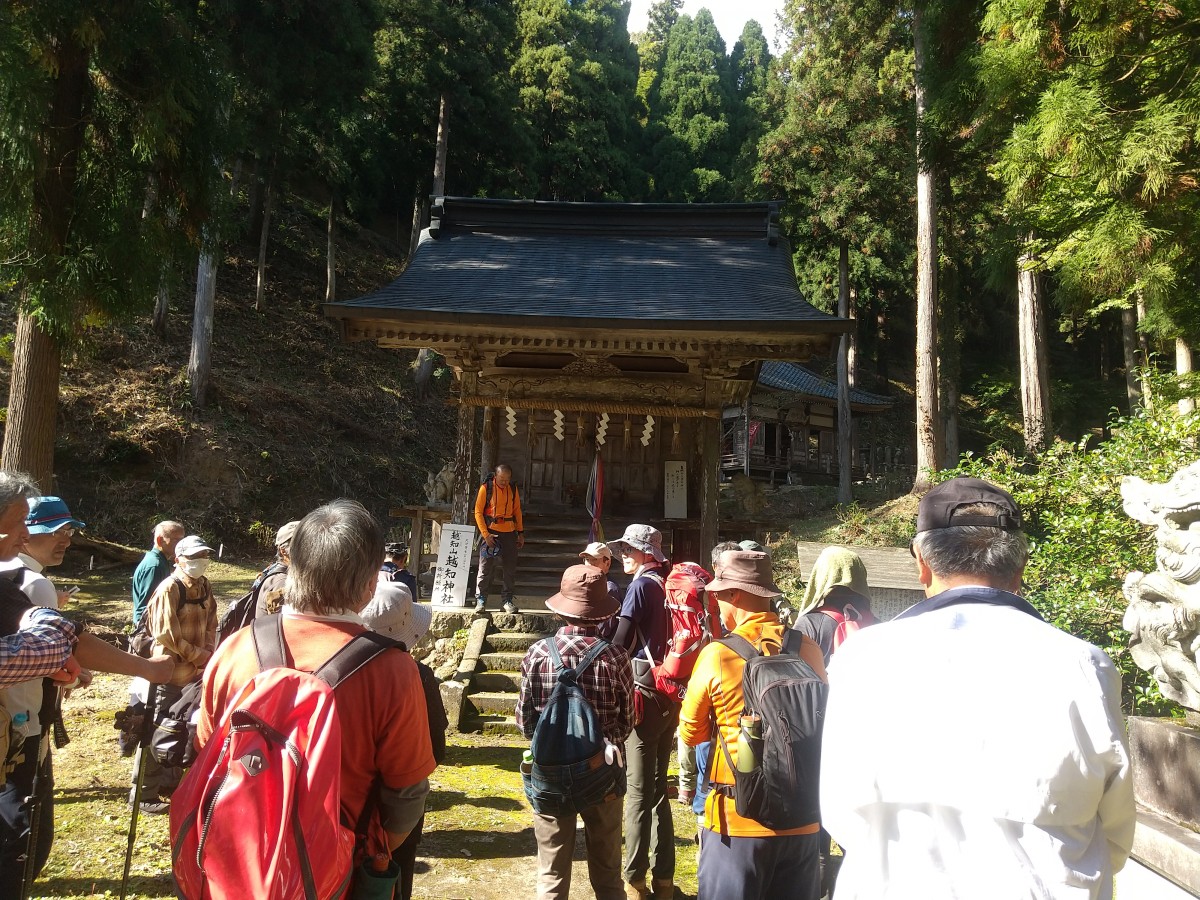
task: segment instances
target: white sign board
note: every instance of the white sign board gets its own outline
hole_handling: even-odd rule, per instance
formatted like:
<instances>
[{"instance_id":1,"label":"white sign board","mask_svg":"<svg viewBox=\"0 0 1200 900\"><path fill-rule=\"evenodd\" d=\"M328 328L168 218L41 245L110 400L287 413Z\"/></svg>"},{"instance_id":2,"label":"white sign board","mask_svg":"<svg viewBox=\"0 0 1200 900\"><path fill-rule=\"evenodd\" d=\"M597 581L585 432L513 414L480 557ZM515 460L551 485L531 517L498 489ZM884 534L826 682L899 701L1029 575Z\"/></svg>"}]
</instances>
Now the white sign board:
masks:
<instances>
[{"instance_id":1,"label":"white sign board","mask_svg":"<svg viewBox=\"0 0 1200 900\"><path fill-rule=\"evenodd\" d=\"M473 545L476 528L471 525L445 524L442 528L436 572L431 597L431 606L462 608L466 606L471 566L474 555Z\"/></svg>"},{"instance_id":2,"label":"white sign board","mask_svg":"<svg viewBox=\"0 0 1200 900\"><path fill-rule=\"evenodd\" d=\"M687 464L683 461L666 461L664 476L664 517L668 519L687 519Z\"/></svg>"}]
</instances>

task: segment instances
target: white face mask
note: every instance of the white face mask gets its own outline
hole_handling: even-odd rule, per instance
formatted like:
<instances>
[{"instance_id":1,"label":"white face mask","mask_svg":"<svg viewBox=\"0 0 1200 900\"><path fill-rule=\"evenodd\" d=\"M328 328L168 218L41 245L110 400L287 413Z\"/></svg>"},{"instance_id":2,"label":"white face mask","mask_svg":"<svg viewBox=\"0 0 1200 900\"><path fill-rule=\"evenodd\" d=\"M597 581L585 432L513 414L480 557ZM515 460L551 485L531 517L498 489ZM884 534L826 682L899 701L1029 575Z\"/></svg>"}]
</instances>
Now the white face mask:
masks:
<instances>
[{"instance_id":1,"label":"white face mask","mask_svg":"<svg viewBox=\"0 0 1200 900\"><path fill-rule=\"evenodd\" d=\"M204 575L210 562L209 558L189 558L183 557L178 562L180 569L188 576L192 578L198 578Z\"/></svg>"}]
</instances>

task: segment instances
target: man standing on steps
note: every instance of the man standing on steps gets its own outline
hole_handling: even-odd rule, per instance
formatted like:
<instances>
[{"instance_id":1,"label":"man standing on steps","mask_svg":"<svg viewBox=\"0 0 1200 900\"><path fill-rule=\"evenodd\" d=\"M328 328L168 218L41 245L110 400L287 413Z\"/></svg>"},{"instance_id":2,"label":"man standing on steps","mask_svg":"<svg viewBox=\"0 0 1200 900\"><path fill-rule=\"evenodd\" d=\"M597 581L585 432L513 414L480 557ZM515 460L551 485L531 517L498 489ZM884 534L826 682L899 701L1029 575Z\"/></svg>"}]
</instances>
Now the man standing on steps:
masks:
<instances>
[{"instance_id":1,"label":"man standing on steps","mask_svg":"<svg viewBox=\"0 0 1200 900\"><path fill-rule=\"evenodd\" d=\"M520 496L516 486L512 481L512 469L502 462L479 488L475 504L475 519L481 538L479 565L476 586L476 613L485 610L487 593L491 587L498 563L502 566L503 587L502 591L503 611L515 614L514 589L519 550L524 546L523 519Z\"/></svg>"}]
</instances>

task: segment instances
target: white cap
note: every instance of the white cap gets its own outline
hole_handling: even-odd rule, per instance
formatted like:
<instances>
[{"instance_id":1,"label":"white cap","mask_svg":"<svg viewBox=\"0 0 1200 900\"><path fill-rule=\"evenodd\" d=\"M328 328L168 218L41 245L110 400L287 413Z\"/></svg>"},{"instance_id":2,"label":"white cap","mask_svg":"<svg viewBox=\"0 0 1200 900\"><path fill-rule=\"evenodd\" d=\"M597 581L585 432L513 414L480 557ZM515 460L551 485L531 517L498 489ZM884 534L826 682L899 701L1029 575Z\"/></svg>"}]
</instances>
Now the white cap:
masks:
<instances>
[{"instance_id":1,"label":"white cap","mask_svg":"<svg viewBox=\"0 0 1200 900\"><path fill-rule=\"evenodd\" d=\"M591 557L600 558L607 558L611 559L613 555L612 552L606 543L597 541L591 543L581 552L578 555L583 558Z\"/></svg>"}]
</instances>

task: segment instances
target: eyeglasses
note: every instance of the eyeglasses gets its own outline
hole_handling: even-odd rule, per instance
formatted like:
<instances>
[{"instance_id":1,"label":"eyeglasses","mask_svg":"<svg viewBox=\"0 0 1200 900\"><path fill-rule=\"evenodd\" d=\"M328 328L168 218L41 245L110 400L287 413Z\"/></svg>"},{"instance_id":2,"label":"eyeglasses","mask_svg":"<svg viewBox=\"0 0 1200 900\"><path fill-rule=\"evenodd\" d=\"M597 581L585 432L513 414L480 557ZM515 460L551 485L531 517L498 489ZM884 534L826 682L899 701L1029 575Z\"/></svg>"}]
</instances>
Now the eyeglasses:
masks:
<instances>
[{"instance_id":1,"label":"eyeglasses","mask_svg":"<svg viewBox=\"0 0 1200 900\"><path fill-rule=\"evenodd\" d=\"M56 533L64 535L68 537L74 537L78 533L79 529L69 526L67 526L58 530Z\"/></svg>"}]
</instances>

